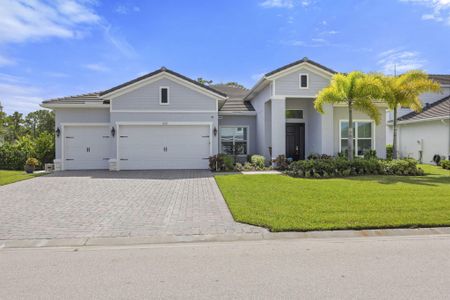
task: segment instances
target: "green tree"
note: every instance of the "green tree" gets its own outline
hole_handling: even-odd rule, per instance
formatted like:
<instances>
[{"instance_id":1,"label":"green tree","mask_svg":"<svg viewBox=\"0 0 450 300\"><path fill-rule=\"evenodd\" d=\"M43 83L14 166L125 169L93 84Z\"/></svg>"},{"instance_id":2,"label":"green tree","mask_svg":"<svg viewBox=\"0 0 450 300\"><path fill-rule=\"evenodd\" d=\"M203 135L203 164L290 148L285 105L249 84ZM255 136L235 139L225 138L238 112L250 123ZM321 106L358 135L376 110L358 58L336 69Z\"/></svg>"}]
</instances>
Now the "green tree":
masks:
<instances>
[{"instance_id":1,"label":"green tree","mask_svg":"<svg viewBox=\"0 0 450 300\"><path fill-rule=\"evenodd\" d=\"M6 114L7 113L3 112L3 107L0 101L0 145L3 143L5 134L6 134Z\"/></svg>"},{"instance_id":2,"label":"green tree","mask_svg":"<svg viewBox=\"0 0 450 300\"><path fill-rule=\"evenodd\" d=\"M417 112L422 111L422 104L418 96L426 92L437 92L441 89L440 84L430 79L425 72L418 70L414 70L405 73L399 76L390 76L378 75L383 82L384 88L383 100L387 103L389 109L393 111L393 147L392 151L393 159L397 159L398 154L397 143L397 112L399 107L408 108Z\"/></svg>"},{"instance_id":3,"label":"green tree","mask_svg":"<svg viewBox=\"0 0 450 300\"><path fill-rule=\"evenodd\" d=\"M16 140L24 133L24 129L23 124L24 126L23 114L20 113L16 111L11 115L10 115L5 118L6 128L6 140L10 142L12 142Z\"/></svg>"},{"instance_id":4,"label":"green tree","mask_svg":"<svg viewBox=\"0 0 450 300\"><path fill-rule=\"evenodd\" d=\"M245 87L237 82L229 82L224 85L235 87L236 87L240 88L245 89Z\"/></svg>"},{"instance_id":5,"label":"green tree","mask_svg":"<svg viewBox=\"0 0 450 300\"><path fill-rule=\"evenodd\" d=\"M199 77L198 76L197 81L200 83L204 85L211 85L213 82L213 80L207 80L201 77Z\"/></svg>"},{"instance_id":6,"label":"green tree","mask_svg":"<svg viewBox=\"0 0 450 300\"><path fill-rule=\"evenodd\" d=\"M54 113L52 111L44 110L38 110L28 114L25 118L25 124L27 132L35 138L44 132L53 133L54 129L55 123Z\"/></svg>"},{"instance_id":7,"label":"green tree","mask_svg":"<svg viewBox=\"0 0 450 300\"><path fill-rule=\"evenodd\" d=\"M361 111L365 113L378 124L381 119L381 115L374 101L383 95L383 87L381 79L374 75L355 71L348 74L335 74L333 77L329 86L321 90L314 103L315 108L319 113L324 113L323 104L345 104L348 109L348 159L352 160L354 155L353 138L353 110Z\"/></svg>"}]
</instances>

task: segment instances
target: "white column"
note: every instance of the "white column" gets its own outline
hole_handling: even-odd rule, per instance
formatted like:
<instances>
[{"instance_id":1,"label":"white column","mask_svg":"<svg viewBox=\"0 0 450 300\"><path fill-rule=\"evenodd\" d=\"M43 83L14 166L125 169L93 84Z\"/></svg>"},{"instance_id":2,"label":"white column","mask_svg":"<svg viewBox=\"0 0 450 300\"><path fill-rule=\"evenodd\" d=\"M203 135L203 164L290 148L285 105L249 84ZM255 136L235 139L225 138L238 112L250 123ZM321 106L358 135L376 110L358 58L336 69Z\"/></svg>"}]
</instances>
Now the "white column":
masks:
<instances>
[{"instance_id":1,"label":"white column","mask_svg":"<svg viewBox=\"0 0 450 300\"><path fill-rule=\"evenodd\" d=\"M334 136L334 109L331 103L323 106L324 112L321 116L321 125L320 132L318 131L314 134L321 134L321 154L334 155L338 150L335 151L334 146L335 138L339 138Z\"/></svg>"},{"instance_id":2,"label":"white column","mask_svg":"<svg viewBox=\"0 0 450 300\"><path fill-rule=\"evenodd\" d=\"M286 104L285 97L281 99L271 99L271 121L272 119L271 125L272 137L271 139L272 143L272 159L276 158L280 155L286 155L286 127L285 112Z\"/></svg>"}]
</instances>

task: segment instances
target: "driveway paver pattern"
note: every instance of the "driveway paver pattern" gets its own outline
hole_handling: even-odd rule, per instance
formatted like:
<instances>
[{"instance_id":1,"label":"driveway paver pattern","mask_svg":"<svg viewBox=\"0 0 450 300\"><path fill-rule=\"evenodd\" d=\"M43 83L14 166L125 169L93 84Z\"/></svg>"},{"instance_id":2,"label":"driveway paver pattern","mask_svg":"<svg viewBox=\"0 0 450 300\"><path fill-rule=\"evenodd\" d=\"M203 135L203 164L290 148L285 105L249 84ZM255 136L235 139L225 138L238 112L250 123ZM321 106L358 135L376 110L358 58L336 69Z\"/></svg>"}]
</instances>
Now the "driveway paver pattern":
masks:
<instances>
[{"instance_id":1,"label":"driveway paver pattern","mask_svg":"<svg viewBox=\"0 0 450 300\"><path fill-rule=\"evenodd\" d=\"M235 222L232 217L216 183L211 173L205 170L157 170L153 171L122 171L118 172L100 171L70 171L60 172L0 187L0 239L42 239L96 237L127 237L177 235L239 234L267 232L265 229Z\"/></svg>"}]
</instances>

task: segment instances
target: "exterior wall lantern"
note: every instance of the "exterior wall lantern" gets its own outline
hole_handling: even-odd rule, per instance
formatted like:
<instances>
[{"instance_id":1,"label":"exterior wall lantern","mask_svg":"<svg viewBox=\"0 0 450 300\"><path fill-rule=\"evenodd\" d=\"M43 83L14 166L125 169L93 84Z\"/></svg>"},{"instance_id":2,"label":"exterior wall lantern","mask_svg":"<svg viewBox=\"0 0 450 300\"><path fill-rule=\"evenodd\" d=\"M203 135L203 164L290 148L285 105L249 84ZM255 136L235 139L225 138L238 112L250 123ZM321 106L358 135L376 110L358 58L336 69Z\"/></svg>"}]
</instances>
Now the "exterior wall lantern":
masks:
<instances>
[{"instance_id":1,"label":"exterior wall lantern","mask_svg":"<svg viewBox=\"0 0 450 300\"><path fill-rule=\"evenodd\" d=\"M218 135L217 134L217 129L218 128L214 127L213 132L214 136Z\"/></svg>"},{"instance_id":2,"label":"exterior wall lantern","mask_svg":"<svg viewBox=\"0 0 450 300\"><path fill-rule=\"evenodd\" d=\"M115 128L113 127L112 126L111 133L112 137L114 137L116 132Z\"/></svg>"},{"instance_id":3,"label":"exterior wall lantern","mask_svg":"<svg viewBox=\"0 0 450 300\"><path fill-rule=\"evenodd\" d=\"M55 131L56 136L59 137L61 132L59 127L57 127L57 129Z\"/></svg>"}]
</instances>

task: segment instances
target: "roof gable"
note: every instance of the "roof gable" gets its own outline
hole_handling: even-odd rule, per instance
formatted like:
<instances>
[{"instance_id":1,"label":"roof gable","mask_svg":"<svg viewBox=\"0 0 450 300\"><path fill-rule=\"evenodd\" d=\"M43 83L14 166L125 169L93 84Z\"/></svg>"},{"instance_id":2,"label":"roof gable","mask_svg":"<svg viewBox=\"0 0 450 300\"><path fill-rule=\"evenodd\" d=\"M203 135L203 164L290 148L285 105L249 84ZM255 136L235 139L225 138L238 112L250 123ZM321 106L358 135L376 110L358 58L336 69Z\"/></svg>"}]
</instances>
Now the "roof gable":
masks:
<instances>
[{"instance_id":1,"label":"roof gable","mask_svg":"<svg viewBox=\"0 0 450 300\"><path fill-rule=\"evenodd\" d=\"M204 93L217 96L222 99L224 99L228 96L225 93L221 92L187 77L164 67L162 68L129 81L124 83L102 92L101 91L99 95L104 98L108 98L125 92L141 86L146 83L159 78L165 75L172 78L177 79L192 87L196 88Z\"/></svg>"},{"instance_id":2,"label":"roof gable","mask_svg":"<svg viewBox=\"0 0 450 300\"><path fill-rule=\"evenodd\" d=\"M425 106L421 112L415 112L413 111L397 119L399 122L408 121L415 121L431 119L442 118L450 118L450 95L442 99L435 102L431 104Z\"/></svg>"},{"instance_id":3,"label":"roof gable","mask_svg":"<svg viewBox=\"0 0 450 300\"><path fill-rule=\"evenodd\" d=\"M309 59L306 57L302 58L304 59L298 60L296 61L281 67L274 70L265 74L265 77L272 77L277 74L283 72L287 71L297 66L301 65L308 64L321 70L332 75L337 73L337 72L314 61Z\"/></svg>"}]
</instances>

